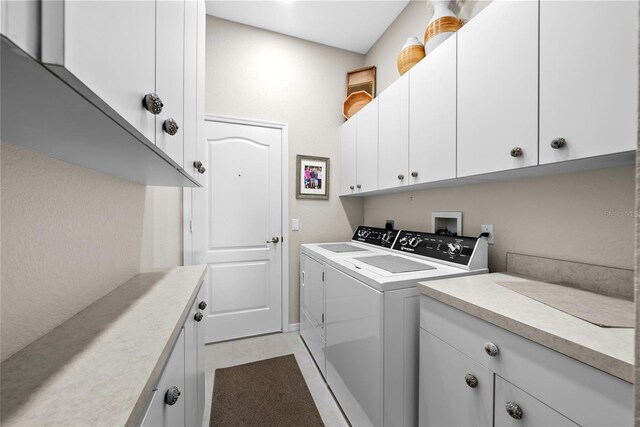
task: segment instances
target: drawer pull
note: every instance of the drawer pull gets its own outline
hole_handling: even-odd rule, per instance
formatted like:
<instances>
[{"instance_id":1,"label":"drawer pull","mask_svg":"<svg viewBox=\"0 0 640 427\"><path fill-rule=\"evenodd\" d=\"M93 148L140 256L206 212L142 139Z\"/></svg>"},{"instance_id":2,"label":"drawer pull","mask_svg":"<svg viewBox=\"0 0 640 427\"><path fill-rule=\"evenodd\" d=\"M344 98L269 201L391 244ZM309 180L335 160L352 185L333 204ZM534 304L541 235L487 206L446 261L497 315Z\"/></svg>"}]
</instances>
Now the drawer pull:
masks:
<instances>
[{"instance_id":1,"label":"drawer pull","mask_svg":"<svg viewBox=\"0 0 640 427\"><path fill-rule=\"evenodd\" d=\"M411 171L411 175L413 178L417 178L418 177L418 173L417 171L413 171L412 173Z\"/></svg>"},{"instance_id":2,"label":"drawer pull","mask_svg":"<svg viewBox=\"0 0 640 427\"><path fill-rule=\"evenodd\" d=\"M356 189L355 188L354 185L351 185L350 188L352 190Z\"/></svg>"},{"instance_id":3,"label":"drawer pull","mask_svg":"<svg viewBox=\"0 0 640 427\"><path fill-rule=\"evenodd\" d=\"M181 395L180 390L175 386L171 386L167 391L165 395L165 403L170 406L174 405L178 400L179 396Z\"/></svg>"},{"instance_id":4,"label":"drawer pull","mask_svg":"<svg viewBox=\"0 0 640 427\"><path fill-rule=\"evenodd\" d=\"M206 170L203 165L202 162L198 161L194 161L193 166L194 164L194 168L201 174L205 174L204 173Z\"/></svg>"},{"instance_id":5,"label":"drawer pull","mask_svg":"<svg viewBox=\"0 0 640 427\"><path fill-rule=\"evenodd\" d=\"M149 93L144 96L142 102L145 109L152 114L156 115L162 112L163 104L160 98L157 94L153 93Z\"/></svg>"},{"instance_id":6,"label":"drawer pull","mask_svg":"<svg viewBox=\"0 0 640 427\"><path fill-rule=\"evenodd\" d=\"M510 155L513 157L521 157L523 154L523 149L520 147L515 147L510 151Z\"/></svg>"},{"instance_id":7,"label":"drawer pull","mask_svg":"<svg viewBox=\"0 0 640 427\"><path fill-rule=\"evenodd\" d=\"M555 138L551 141L550 146L554 149L559 149L565 146L566 145L566 141L564 138L560 137L556 138Z\"/></svg>"},{"instance_id":8,"label":"drawer pull","mask_svg":"<svg viewBox=\"0 0 640 427\"><path fill-rule=\"evenodd\" d=\"M167 118L163 123L163 131L172 136L174 135L178 132L179 126L178 126L176 121L172 118Z\"/></svg>"},{"instance_id":9,"label":"drawer pull","mask_svg":"<svg viewBox=\"0 0 640 427\"><path fill-rule=\"evenodd\" d=\"M359 189L361 189L361 185L359 184L358 184L355 186Z\"/></svg>"},{"instance_id":10,"label":"drawer pull","mask_svg":"<svg viewBox=\"0 0 640 427\"><path fill-rule=\"evenodd\" d=\"M494 344L489 342L484 345L484 349L486 353L487 354L492 357L494 357L498 355L499 351L498 347Z\"/></svg>"},{"instance_id":11,"label":"drawer pull","mask_svg":"<svg viewBox=\"0 0 640 427\"><path fill-rule=\"evenodd\" d=\"M207 306L207 303L205 301L201 301L198 306L200 310L204 310Z\"/></svg>"},{"instance_id":12,"label":"drawer pull","mask_svg":"<svg viewBox=\"0 0 640 427\"><path fill-rule=\"evenodd\" d=\"M203 316L201 312L197 312L194 316L194 320L197 322L200 322L203 318Z\"/></svg>"},{"instance_id":13,"label":"drawer pull","mask_svg":"<svg viewBox=\"0 0 640 427\"><path fill-rule=\"evenodd\" d=\"M516 403L512 402L507 402L505 408L508 414L514 419L519 420L523 418L523 412L521 408Z\"/></svg>"},{"instance_id":14,"label":"drawer pull","mask_svg":"<svg viewBox=\"0 0 640 427\"><path fill-rule=\"evenodd\" d=\"M470 374L466 374L465 377L465 381L467 385L471 388L476 388L478 385L478 381L476 377L474 375Z\"/></svg>"},{"instance_id":15,"label":"drawer pull","mask_svg":"<svg viewBox=\"0 0 640 427\"><path fill-rule=\"evenodd\" d=\"M400 174L397 176L398 180L404 180L404 175L402 174Z\"/></svg>"}]
</instances>

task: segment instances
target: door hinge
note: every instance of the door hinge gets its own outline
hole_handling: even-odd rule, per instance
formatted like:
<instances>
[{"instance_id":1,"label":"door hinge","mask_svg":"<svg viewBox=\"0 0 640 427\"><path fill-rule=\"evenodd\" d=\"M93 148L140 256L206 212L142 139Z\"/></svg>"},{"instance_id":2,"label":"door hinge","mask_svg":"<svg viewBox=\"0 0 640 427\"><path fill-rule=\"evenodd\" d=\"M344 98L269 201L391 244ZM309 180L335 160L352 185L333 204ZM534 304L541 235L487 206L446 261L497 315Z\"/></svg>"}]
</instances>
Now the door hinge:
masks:
<instances>
[{"instance_id":1,"label":"door hinge","mask_svg":"<svg viewBox=\"0 0 640 427\"><path fill-rule=\"evenodd\" d=\"M323 325L325 321L324 320L324 312L321 317L322 318L321 323L323 323Z\"/></svg>"},{"instance_id":2,"label":"door hinge","mask_svg":"<svg viewBox=\"0 0 640 427\"><path fill-rule=\"evenodd\" d=\"M324 283L325 279L325 274L326 273L322 272L322 280Z\"/></svg>"},{"instance_id":3,"label":"door hinge","mask_svg":"<svg viewBox=\"0 0 640 427\"><path fill-rule=\"evenodd\" d=\"M191 220L190 219L189 224L190 233L193 233L193 221Z\"/></svg>"}]
</instances>

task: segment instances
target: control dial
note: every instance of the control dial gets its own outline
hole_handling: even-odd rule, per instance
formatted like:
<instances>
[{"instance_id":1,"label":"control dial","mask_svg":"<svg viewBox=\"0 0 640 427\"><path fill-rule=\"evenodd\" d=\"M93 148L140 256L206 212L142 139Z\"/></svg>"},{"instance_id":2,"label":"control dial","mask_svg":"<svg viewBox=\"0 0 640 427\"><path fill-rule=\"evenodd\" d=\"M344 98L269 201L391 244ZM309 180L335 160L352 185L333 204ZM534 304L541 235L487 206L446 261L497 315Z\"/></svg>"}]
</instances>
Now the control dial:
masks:
<instances>
[{"instance_id":1,"label":"control dial","mask_svg":"<svg viewBox=\"0 0 640 427\"><path fill-rule=\"evenodd\" d=\"M385 244L390 243L392 235L389 233L384 235L383 235L381 240L383 241L381 242Z\"/></svg>"},{"instance_id":2,"label":"control dial","mask_svg":"<svg viewBox=\"0 0 640 427\"><path fill-rule=\"evenodd\" d=\"M458 243L449 243L448 246L448 251L449 255L453 256L457 256L461 254L462 250L462 246Z\"/></svg>"},{"instance_id":3,"label":"control dial","mask_svg":"<svg viewBox=\"0 0 640 427\"><path fill-rule=\"evenodd\" d=\"M366 229L363 233L363 237L366 238L370 236L371 235L371 231L367 230Z\"/></svg>"},{"instance_id":4,"label":"control dial","mask_svg":"<svg viewBox=\"0 0 640 427\"><path fill-rule=\"evenodd\" d=\"M418 246L422 241L423 240L418 237L412 237L409 241L409 245L414 248Z\"/></svg>"},{"instance_id":5,"label":"control dial","mask_svg":"<svg viewBox=\"0 0 640 427\"><path fill-rule=\"evenodd\" d=\"M409 239L405 236L403 236L399 241L402 246L405 246L409 241Z\"/></svg>"}]
</instances>

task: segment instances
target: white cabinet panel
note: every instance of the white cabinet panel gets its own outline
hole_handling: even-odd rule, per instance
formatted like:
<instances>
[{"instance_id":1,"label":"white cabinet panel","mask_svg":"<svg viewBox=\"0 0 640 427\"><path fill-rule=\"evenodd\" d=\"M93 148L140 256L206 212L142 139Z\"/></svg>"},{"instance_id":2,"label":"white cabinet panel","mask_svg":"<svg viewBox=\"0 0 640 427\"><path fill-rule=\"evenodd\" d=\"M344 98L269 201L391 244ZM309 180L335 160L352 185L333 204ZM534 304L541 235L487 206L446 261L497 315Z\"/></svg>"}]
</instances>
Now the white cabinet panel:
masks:
<instances>
[{"instance_id":1,"label":"white cabinet panel","mask_svg":"<svg viewBox=\"0 0 640 427\"><path fill-rule=\"evenodd\" d=\"M124 2L118 1L64 1L64 3L45 2L49 8L63 7L64 18L62 22L57 22L57 27L64 35L62 40L52 40L43 35L43 62L63 66L92 91L153 143L155 139L154 127L155 117L143 108L142 101L145 94L155 92L156 54L156 6L154 1L137 0ZM182 52L180 52L180 65L182 62ZM168 99L163 98L166 107ZM57 41L63 42L54 46ZM61 53L63 57L55 57Z\"/></svg>"},{"instance_id":2,"label":"white cabinet panel","mask_svg":"<svg viewBox=\"0 0 640 427\"><path fill-rule=\"evenodd\" d=\"M540 4L540 163L543 164L633 150L636 149L638 101L638 1L553 1L543 0ZM559 137L566 139L566 145L558 149L551 148L550 142Z\"/></svg>"},{"instance_id":3,"label":"white cabinet panel","mask_svg":"<svg viewBox=\"0 0 640 427\"><path fill-rule=\"evenodd\" d=\"M302 308L309 316L313 326L317 328L324 341L324 305L325 297L324 274L324 269L323 265L307 255L302 254L301 257L302 290L301 299L303 307Z\"/></svg>"},{"instance_id":4,"label":"white cabinet panel","mask_svg":"<svg viewBox=\"0 0 640 427\"><path fill-rule=\"evenodd\" d=\"M420 410L419 425L427 427L462 426L491 426L493 419L493 373L484 367L423 329L420 329L420 366L422 371L420 376L419 389ZM466 375L472 375L477 382L475 387L469 386L466 381Z\"/></svg>"},{"instance_id":5,"label":"white cabinet panel","mask_svg":"<svg viewBox=\"0 0 640 427\"><path fill-rule=\"evenodd\" d=\"M157 145L179 165L183 166L184 155L183 151L184 135L182 128L184 124L184 68L185 2L181 1L159 0L156 3L156 36L155 40L156 52L156 92L163 101L164 105L162 111L156 118L155 140ZM170 135L163 130L163 123L169 119L175 120L180 128L175 135ZM189 23L191 27L196 23Z\"/></svg>"},{"instance_id":6,"label":"white cabinet panel","mask_svg":"<svg viewBox=\"0 0 640 427\"><path fill-rule=\"evenodd\" d=\"M191 176L195 177L199 174L193 166L194 162L198 160L197 155L197 143L199 119L198 115L199 111L198 104L198 93L204 89L198 85L198 46L203 29L199 27L199 20L198 9L200 6L200 2L194 1L186 1L184 12L185 16L184 35L184 86L183 90L184 110L184 121L179 132L182 132L184 143L184 168Z\"/></svg>"},{"instance_id":7,"label":"white cabinet panel","mask_svg":"<svg viewBox=\"0 0 640 427\"><path fill-rule=\"evenodd\" d=\"M360 192L373 191L378 189L378 99L376 98L368 104L356 115L357 119L357 143L356 166L357 176L356 191Z\"/></svg>"},{"instance_id":8,"label":"white cabinet panel","mask_svg":"<svg viewBox=\"0 0 640 427\"><path fill-rule=\"evenodd\" d=\"M408 183L413 184L456 178L456 35L454 34L428 56L410 70L409 145L409 172Z\"/></svg>"},{"instance_id":9,"label":"white cabinet panel","mask_svg":"<svg viewBox=\"0 0 640 427\"><path fill-rule=\"evenodd\" d=\"M409 74L405 74L379 95L379 161L379 172L378 177L379 189L392 188L408 184L409 128Z\"/></svg>"},{"instance_id":10,"label":"white cabinet panel","mask_svg":"<svg viewBox=\"0 0 640 427\"><path fill-rule=\"evenodd\" d=\"M499 0L492 3L458 32L458 141L457 176L461 177L538 165L538 2L526 0L516 2ZM516 147L521 148L523 154L518 157L511 157L511 150Z\"/></svg>"},{"instance_id":11,"label":"white cabinet panel","mask_svg":"<svg viewBox=\"0 0 640 427\"><path fill-rule=\"evenodd\" d=\"M496 375L495 380L495 427L515 426L532 427L546 427L550 426L559 427L573 427L578 425L543 403L516 387L512 384ZM507 410L507 403L511 403L509 413Z\"/></svg>"},{"instance_id":12,"label":"white cabinet panel","mask_svg":"<svg viewBox=\"0 0 640 427\"><path fill-rule=\"evenodd\" d=\"M357 139L357 117L353 117L342 125L340 129L340 151L341 155L340 160L341 164L340 169L341 173L340 178L340 195L344 195L353 194L356 190L356 182L357 178L356 171Z\"/></svg>"}]
</instances>

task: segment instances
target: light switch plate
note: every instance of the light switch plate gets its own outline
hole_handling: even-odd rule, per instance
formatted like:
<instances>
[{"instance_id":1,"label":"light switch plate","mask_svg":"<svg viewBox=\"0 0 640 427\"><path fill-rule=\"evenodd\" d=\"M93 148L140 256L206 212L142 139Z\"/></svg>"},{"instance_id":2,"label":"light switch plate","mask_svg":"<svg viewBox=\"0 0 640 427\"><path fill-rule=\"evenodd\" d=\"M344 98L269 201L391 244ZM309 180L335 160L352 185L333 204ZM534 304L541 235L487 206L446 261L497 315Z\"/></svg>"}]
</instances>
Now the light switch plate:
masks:
<instances>
[{"instance_id":1,"label":"light switch plate","mask_svg":"<svg viewBox=\"0 0 640 427\"><path fill-rule=\"evenodd\" d=\"M493 225L483 225L485 224L481 225L481 233L489 233L489 237L487 239L487 243L491 245L495 244L494 227Z\"/></svg>"},{"instance_id":2,"label":"light switch plate","mask_svg":"<svg viewBox=\"0 0 640 427\"><path fill-rule=\"evenodd\" d=\"M291 223L291 227L292 231L298 231L299 229L299 219L292 219Z\"/></svg>"}]
</instances>

